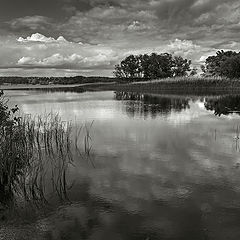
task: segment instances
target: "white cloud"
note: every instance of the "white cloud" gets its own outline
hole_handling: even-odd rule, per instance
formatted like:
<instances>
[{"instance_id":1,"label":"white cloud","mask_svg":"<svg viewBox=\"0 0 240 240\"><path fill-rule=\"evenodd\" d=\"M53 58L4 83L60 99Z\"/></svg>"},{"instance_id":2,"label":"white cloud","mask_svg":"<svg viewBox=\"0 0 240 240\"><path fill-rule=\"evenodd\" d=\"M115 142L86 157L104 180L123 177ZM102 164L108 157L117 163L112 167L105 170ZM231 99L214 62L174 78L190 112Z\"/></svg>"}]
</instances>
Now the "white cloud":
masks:
<instances>
[{"instance_id":1,"label":"white cloud","mask_svg":"<svg viewBox=\"0 0 240 240\"><path fill-rule=\"evenodd\" d=\"M56 39L52 37L47 37L39 33L35 33L25 38L20 37L16 43L16 47L21 50L16 56L15 63L17 67L29 69L30 68L54 68L61 69L59 68L70 69L94 69L92 68L101 69L113 69L114 65L122 58L122 54L117 54L117 50L112 47L109 47L102 44L88 44L76 42L68 42L65 38L61 36ZM61 44L61 47L58 45Z\"/></svg>"},{"instance_id":2,"label":"white cloud","mask_svg":"<svg viewBox=\"0 0 240 240\"><path fill-rule=\"evenodd\" d=\"M195 62L198 61L199 57L199 55L203 49L199 46L201 45L194 44L193 41L188 40L174 39L176 40L169 42L171 43L167 45L166 50L166 51L171 53L172 54L177 56L181 56L188 59L191 59L193 63L197 63Z\"/></svg>"},{"instance_id":3,"label":"white cloud","mask_svg":"<svg viewBox=\"0 0 240 240\"><path fill-rule=\"evenodd\" d=\"M18 62L19 65L23 65L32 64L33 62L37 63L36 62L35 58L29 57L23 57L19 59Z\"/></svg>"},{"instance_id":4,"label":"white cloud","mask_svg":"<svg viewBox=\"0 0 240 240\"><path fill-rule=\"evenodd\" d=\"M138 21L134 21L126 28L130 31L140 31L150 29L150 27L145 24L142 23Z\"/></svg>"},{"instance_id":5,"label":"white cloud","mask_svg":"<svg viewBox=\"0 0 240 240\"><path fill-rule=\"evenodd\" d=\"M171 41L169 45L168 46L170 50L173 49L171 50L178 51L185 51L183 52L195 51L195 50L200 48L201 47L197 45L192 42L193 41L185 40L175 39L175 41Z\"/></svg>"},{"instance_id":6,"label":"white cloud","mask_svg":"<svg viewBox=\"0 0 240 240\"><path fill-rule=\"evenodd\" d=\"M60 36L56 39L55 39L52 37L47 37L39 33L34 33L36 34L32 34L32 35L27 37L27 38L20 37L16 40L19 42L25 42L23 43L31 42L35 42L52 43L56 43L56 42L60 43L67 42L67 40L62 36Z\"/></svg>"},{"instance_id":7,"label":"white cloud","mask_svg":"<svg viewBox=\"0 0 240 240\"><path fill-rule=\"evenodd\" d=\"M69 68L90 68L100 66L107 66L111 64L111 60L107 55L101 54L101 53L94 56L84 57L75 53L67 56L64 56L58 53L57 53L48 57L40 59L36 59L35 57L23 57L19 59L17 63L19 66L26 67L48 67L50 68L55 67L55 68L59 67L63 67L65 66Z\"/></svg>"},{"instance_id":8,"label":"white cloud","mask_svg":"<svg viewBox=\"0 0 240 240\"><path fill-rule=\"evenodd\" d=\"M58 53L56 53L51 56L41 59L37 60L33 57L23 57L18 60L18 64L24 66L33 66L37 67L50 66L56 66L70 64L80 64L83 59L83 57L79 55L75 54L70 55L65 57Z\"/></svg>"},{"instance_id":9,"label":"white cloud","mask_svg":"<svg viewBox=\"0 0 240 240\"><path fill-rule=\"evenodd\" d=\"M204 63L208 57L208 55L204 55L200 57L199 61L200 63Z\"/></svg>"}]
</instances>

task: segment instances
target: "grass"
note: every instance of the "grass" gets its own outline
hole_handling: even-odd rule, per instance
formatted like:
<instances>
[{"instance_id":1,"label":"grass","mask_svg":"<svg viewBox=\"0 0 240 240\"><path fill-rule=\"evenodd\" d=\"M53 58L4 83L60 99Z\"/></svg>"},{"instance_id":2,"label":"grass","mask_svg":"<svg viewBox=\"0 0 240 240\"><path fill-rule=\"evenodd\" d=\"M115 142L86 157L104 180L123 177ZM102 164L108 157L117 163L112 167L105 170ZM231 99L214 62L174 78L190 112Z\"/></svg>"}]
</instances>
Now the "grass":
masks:
<instances>
[{"instance_id":1,"label":"grass","mask_svg":"<svg viewBox=\"0 0 240 240\"><path fill-rule=\"evenodd\" d=\"M37 203L47 203L49 198L56 194L60 200L68 200L67 192L71 185L68 180L69 167L74 166L74 159L73 154L78 153L81 157L85 156L89 157L91 150L91 144L90 127L85 126L84 131L73 131L73 126L71 122L65 122L57 115L49 114L45 116L39 116L34 118L30 116L22 116L19 120L12 128L10 132L2 131L0 138L0 189L1 193L0 200L4 205L13 200L20 200L29 201ZM83 147L81 148L79 139L83 140Z\"/></svg>"},{"instance_id":2,"label":"grass","mask_svg":"<svg viewBox=\"0 0 240 240\"><path fill-rule=\"evenodd\" d=\"M221 93L235 93L240 91L240 79L212 78L190 77L182 77L180 78L171 78L155 80L139 82L133 82L126 84L115 84L104 86L99 86L94 90L107 90L126 91L131 92L152 93L156 93L163 94L167 93L172 94L197 94L201 95L208 94L213 95Z\"/></svg>"}]
</instances>

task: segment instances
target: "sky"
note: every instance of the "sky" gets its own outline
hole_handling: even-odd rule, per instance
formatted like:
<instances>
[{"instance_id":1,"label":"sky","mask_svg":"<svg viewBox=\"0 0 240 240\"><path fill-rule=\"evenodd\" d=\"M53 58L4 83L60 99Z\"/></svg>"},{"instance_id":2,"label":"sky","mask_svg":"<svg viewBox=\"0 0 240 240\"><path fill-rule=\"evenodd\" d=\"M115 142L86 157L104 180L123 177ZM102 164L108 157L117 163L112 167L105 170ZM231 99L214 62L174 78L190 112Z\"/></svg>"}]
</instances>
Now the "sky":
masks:
<instances>
[{"instance_id":1,"label":"sky","mask_svg":"<svg viewBox=\"0 0 240 240\"><path fill-rule=\"evenodd\" d=\"M168 52L174 55L179 55L192 60L193 66L199 67L209 55L214 55L218 49L240 51L240 0L234 0L20 0L1 0L0 17L0 76L73 76L77 75L96 76L112 76L115 64L119 63L122 59L131 54L149 53L153 52L160 53Z\"/></svg>"}]
</instances>

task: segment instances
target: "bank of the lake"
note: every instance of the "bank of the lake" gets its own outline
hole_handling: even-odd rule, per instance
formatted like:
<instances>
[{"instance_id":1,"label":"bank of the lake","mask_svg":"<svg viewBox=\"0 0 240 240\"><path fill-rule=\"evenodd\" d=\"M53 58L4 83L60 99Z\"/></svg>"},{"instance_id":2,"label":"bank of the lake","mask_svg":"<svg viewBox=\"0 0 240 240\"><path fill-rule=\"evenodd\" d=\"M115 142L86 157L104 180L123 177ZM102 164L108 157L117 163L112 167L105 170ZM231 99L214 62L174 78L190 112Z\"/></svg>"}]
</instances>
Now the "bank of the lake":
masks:
<instances>
[{"instance_id":1,"label":"bank of the lake","mask_svg":"<svg viewBox=\"0 0 240 240\"><path fill-rule=\"evenodd\" d=\"M3 90L61 90L59 91L66 90L73 90L82 89L90 87L98 87L100 84L103 88L106 85L113 85L116 83L114 82L97 82L95 83L91 83L73 84L50 84L46 85L36 84L37 85L31 84L8 84L0 85L0 89Z\"/></svg>"},{"instance_id":2,"label":"bank of the lake","mask_svg":"<svg viewBox=\"0 0 240 240\"><path fill-rule=\"evenodd\" d=\"M119 91L136 92L150 94L164 94L197 95L211 95L234 94L240 94L240 79L213 78L206 78L186 77L184 78L173 78L154 80L129 79L123 79L122 81L116 80L116 82L100 82L76 84L52 84L44 85L36 84L38 85L28 84L18 84L0 85L0 90L31 90L64 91L78 92L93 91Z\"/></svg>"},{"instance_id":3,"label":"bank of the lake","mask_svg":"<svg viewBox=\"0 0 240 240\"><path fill-rule=\"evenodd\" d=\"M114 84L89 86L88 90L111 90L118 91L139 92L143 93L171 94L192 94L203 95L208 94L208 95L231 94L235 94L240 93L240 79L233 79L207 78L175 78L177 79L171 78L173 79L167 79L147 81L127 83L121 84Z\"/></svg>"}]
</instances>

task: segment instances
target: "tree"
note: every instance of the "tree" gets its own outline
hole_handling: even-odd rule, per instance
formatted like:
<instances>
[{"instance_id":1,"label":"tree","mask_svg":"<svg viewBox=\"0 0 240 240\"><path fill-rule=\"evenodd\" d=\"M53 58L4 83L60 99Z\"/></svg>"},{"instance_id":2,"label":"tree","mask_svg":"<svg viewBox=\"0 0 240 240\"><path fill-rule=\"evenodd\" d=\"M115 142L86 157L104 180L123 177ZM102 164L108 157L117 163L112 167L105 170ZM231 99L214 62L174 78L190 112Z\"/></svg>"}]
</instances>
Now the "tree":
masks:
<instances>
[{"instance_id":1,"label":"tree","mask_svg":"<svg viewBox=\"0 0 240 240\"><path fill-rule=\"evenodd\" d=\"M127 57L121 62L121 63L115 66L115 69L114 73L116 77L125 78L131 78L138 77L139 75L140 66L139 65L139 60L137 56L131 55Z\"/></svg>"},{"instance_id":2,"label":"tree","mask_svg":"<svg viewBox=\"0 0 240 240\"><path fill-rule=\"evenodd\" d=\"M197 73L197 68L193 68L190 73L189 76L195 76Z\"/></svg>"},{"instance_id":3,"label":"tree","mask_svg":"<svg viewBox=\"0 0 240 240\"><path fill-rule=\"evenodd\" d=\"M230 57L225 61L221 64L221 72L223 76L230 78L239 78L240 76L240 54Z\"/></svg>"},{"instance_id":4,"label":"tree","mask_svg":"<svg viewBox=\"0 0 240 240\"><path fill-rule=\"evenodd\" d=\"M205 66L205 74L209 76L224 76L224 71L222 70L222 66L224 62L228 60L228 59L237 55L239 54L233 51L226 51L222 50L216 52L216 56L210 56L206 59Z\"/></svg>"},{"instance_id":5,"label":"tree","mask_svg":"<svg viewBox=\"0 0 240 240\"><path fill-rule=\"evenodd\" d=\"M153 53L150 55L149 62L149 68L150 78L154 79L155 78L164 78L171 77L172 75L172 71L171 71L173 64L173 59L171 54L166 53L160 54Z\"/></svg>"},{"instance_id":6,"label":"tree","mask_svg":"<svg viewBox=\"0 0 240 240\"><path fill-rule=\"evenodd\" d=\"M116 64L118 65L115 65L115 71L113 72L115 76L115 77L120 78L126 78L127 76L124 71L120 64Z\"/></svg>"},{"instance_id":7,"label":"tree","mask_svg":"<svg viewBox=\"0 0 240 240\"><path fill-rule=\"evenodd\" d=\"M187 75L187 71L190 71L191 60L184 59L180 56L175 56L173 60L173 65L172 70L174 78L175 77L182 77Z\"/></svg>"},{"instance_id":8,"label":"tree","mask_svg":"<svg viewBox=\"0 0 240 240\"><path fill-rule=\"evenodd\" d=\"M142 78L149 79L164 78L176 76L187 76L187 71L191 71L190 70L191 61L180 57L174 57L168 53L162 53L160 54L154 53L150 54L138 55L137 56L131 55L122 60L121 63L116 65L115 68L114 75L119 78Z\"/></svg>"}]
</instances>

